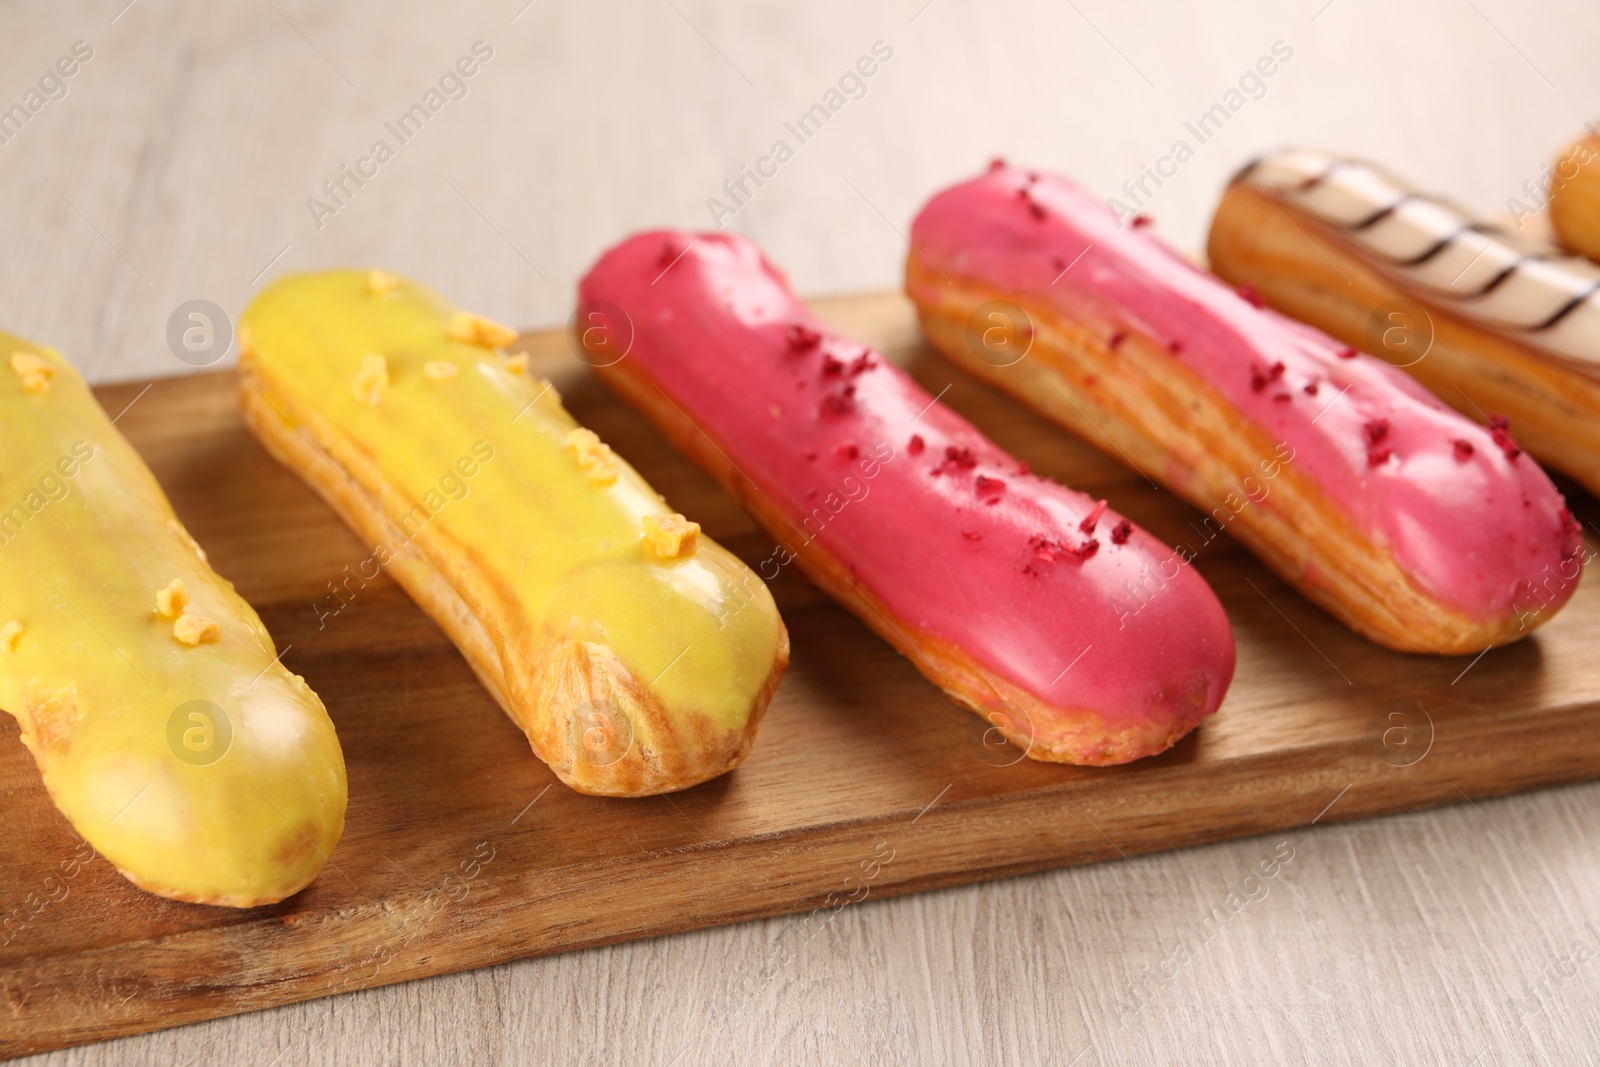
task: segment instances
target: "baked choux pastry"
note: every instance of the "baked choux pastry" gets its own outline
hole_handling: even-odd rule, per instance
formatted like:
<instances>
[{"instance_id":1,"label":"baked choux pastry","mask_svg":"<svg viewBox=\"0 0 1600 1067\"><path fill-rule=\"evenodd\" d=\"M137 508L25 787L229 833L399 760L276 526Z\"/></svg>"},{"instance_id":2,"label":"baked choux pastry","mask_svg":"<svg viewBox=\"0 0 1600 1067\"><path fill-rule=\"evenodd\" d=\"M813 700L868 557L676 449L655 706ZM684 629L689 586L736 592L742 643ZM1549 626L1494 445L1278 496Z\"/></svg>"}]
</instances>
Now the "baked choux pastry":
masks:
<instances>
[{"instance_id":1,"label":"baked choux pastry","mask_svg":"<svg viewBox=\"0 0 1600 1067\"><path fill-rule=\"evenodd\" d=\"M446 632L540 757L574 790L602 795L635 796L680 790L723 774L745 758L788 659L788 636L768 590L743 563L670 508L624 459L568 414L550 383L529 375L527 355L506 352L516 331L451 306L426 288L382 271L337 270L279 278L258 295L241 319L241 395L248 424L274 456L304 478L373 549L374 558Z\"/></svg>"},{"instance_id":2,"label":"baked choux pastry","mask_svg":"<svg viewBox=\"0 0 1600 1067\"><path fill-rule=\"evenodd\" d=\"M1122 227L1102 201L1066 179L995 163L987 173L937 194L913 222L905 283L935 348L1176 493L1206 513L1205 528L1229 531L1290 583L1359 633L1397 650L1451 654L1475 652L1525 635L1571 598L1581 569L1582 536L1560 493L1503 430L1481 427L1450 410L1403 373L1317 330L1265 309L1253 290L1236 291L1183 259L1153 236L1140 218ZM996 315L1028 338L1017 358L995 359L983 339Z\"/></svg>"},{"instance_id":3,"label":"baked choux pastry","mask_svg":"<svg viewBox=\"0 0 1600 1067\"><path fill-rule=\"evenodd\" d=\"M0 465L0 665L0 707L14 716L52 799L80 836L140 888L167 898L243 908L276 902L301 890L319 874L343 832L347 795L345 764L333 726L317 695L283 664L256 613L215 570L179 520L148 467L115 428L72 366L55 350L0 333L0 424L6 437L6 461Z\"/></svg>"},{"instance_id":4,"label":"baked choux pastry","mask_svg":"<svg viewBox=\"0 0 1600 1067\"><path fill-rule=\"evenodd\" d=\"M1591 125L1590 132L1573 143L1555 162L1550 178L1549 217L1554 232L1563 246L1594 261L1600 261L1600 133Z\"/></svg>"},{"instance_id":5,"label":"baked choux pastry","mask_svg":"<svg viewBox=\"0 0 1600 1067\"><path fill-rule=\"evenodd\" d=\"M579 337L605 381L745 505L780 543L762 571L769 578L790 562L903 654L926 676L1034 759L1092 765L1115 764L1162 752L1219 706L1233 674L1236 652L1227 619L1205 580L1180 555L1100 501L1033 474L871 347L840 333L808 311L753 243L733 235L655 232L636 235L607 251L580 282Z\"/></svg>"}]
</instances>

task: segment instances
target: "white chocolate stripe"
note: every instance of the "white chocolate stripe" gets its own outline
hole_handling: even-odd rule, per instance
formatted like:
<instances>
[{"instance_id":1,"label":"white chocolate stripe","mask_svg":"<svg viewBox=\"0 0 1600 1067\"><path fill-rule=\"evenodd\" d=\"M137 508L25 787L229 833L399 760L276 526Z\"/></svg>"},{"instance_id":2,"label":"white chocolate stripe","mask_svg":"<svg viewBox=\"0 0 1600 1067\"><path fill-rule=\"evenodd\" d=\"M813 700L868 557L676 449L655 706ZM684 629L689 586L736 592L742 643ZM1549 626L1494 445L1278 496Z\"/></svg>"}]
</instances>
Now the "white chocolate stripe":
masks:
<instances>
[{"instance_id":1,"label":"white chocolate stripe","mask_svg":"<svg viewBox=\"0 0 1600 1067\"><path fill-rule=\"evenodd\" d=\"M1600 266L1487 224L1442 200L1416 191L1368 163L1293 149L1251 163L1237 179L1331 227L1359 254L1404 289L1592 375L1600 371Z\"/></svg>"}]
</instances>

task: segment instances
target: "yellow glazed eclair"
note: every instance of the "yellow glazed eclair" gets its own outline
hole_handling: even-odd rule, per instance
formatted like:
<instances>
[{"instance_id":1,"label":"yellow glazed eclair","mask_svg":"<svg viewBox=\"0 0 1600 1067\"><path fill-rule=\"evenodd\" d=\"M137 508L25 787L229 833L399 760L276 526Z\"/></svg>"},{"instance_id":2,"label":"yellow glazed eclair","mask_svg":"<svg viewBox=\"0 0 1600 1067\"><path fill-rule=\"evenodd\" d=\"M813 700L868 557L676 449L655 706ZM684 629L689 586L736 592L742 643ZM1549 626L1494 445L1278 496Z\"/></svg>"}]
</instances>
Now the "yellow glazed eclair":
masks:
<instances>
[{"instance_id":1,"label":"yellow glazed eclair","mask_svg":"<svg viewBox=\"0 0 1600 1067\"><path fill-rule=\"evenodd\" d=\"M300 890L317 875L342 834L347 798L343 755L323 705L302 679L283 668L257 614L211 566L175 514L149 469L108 419L72 366L53 350L0 333L0 425L7 441L0 471L0 707L15 717L55 804L82 837L139 887L167 898L241 908L275 902Z\"/></svg>"},{"instance_id":2,"label":"yellow glazed eclair","mask_svg":"<svg viewBox=\"0 0 1600 1067\"><path fill-rule=\"evenodd\" d=\"M671 509L635 470L568 414L550 383L529 375L526 356L505 353L516 332L448 305L430 290L382 271L338 270L280 278L247 308L241 328L241 395L247 422L273 455L302 476L375 550L375 557L455 642L485 685L528 737L535 753L575 790L599 795L638 796L683 789L726 772L745 757L788 660L788 635L764 584L740 561Z\"/></svg>"}]
</instances>

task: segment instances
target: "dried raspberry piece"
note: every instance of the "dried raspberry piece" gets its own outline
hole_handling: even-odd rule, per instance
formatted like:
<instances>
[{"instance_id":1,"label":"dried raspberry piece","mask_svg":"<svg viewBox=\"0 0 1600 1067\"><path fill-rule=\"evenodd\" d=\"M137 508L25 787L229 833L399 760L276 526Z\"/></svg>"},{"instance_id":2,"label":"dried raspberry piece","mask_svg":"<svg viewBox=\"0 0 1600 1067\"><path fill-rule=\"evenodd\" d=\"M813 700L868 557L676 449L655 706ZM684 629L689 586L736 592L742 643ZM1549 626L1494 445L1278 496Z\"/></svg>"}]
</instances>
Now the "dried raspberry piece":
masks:
<instances>
[{"instance_id":1,"label":"dried raspberry piece","mask_svg":"<svg viewBox=\"0 0 1600 1067\"><path fill-rule=\"evenodd\" d=\"M1107 507L1107 500L1099 500L1093 506L1091 510L1079 524L1079 530L1085 534L1093 534L1099 521Z\"/></svg>"},{"instance_id":2,"label":"dried raspberry piece","mask_svg":"<svg viewBox=\"0 0 1600 1067\"><path fill-rule=\"evenodd\" d=\"M979 474L975 481L975 489L980 496L990 496L995 497L986 503L994 503L1000 494L1003 494L1006 488L1006 483L1001 479Z\"/></svg>"},{"instance_id":3,"label":"dried raspberry piece","mask_svg":"<svg viewBox=\"0 0 1600 1067\"><path fill-rule=\"evenodd\" d=\"M822 400L819 411L822 415L845 415L853 411L855 406L854 398L849 393L829 394Z\"/></svg>"},{"instance_id":4,"label":"dried raspberry piece","mask_svg":"<svg viewBox=\"0 0 1600 1067\"><path fill-rule=\"evenodd\" d=\"M959 469L970 469L976 466L977 460L970 448L950 446L945 449L945 457L946 463L954 466Z\"/></svg>"},{"instance_id":5,"label":"dried raspberry piece","mask_svg":"<svg viewBox=\"0 0 1600 1067\"><path fill-rule=\"evenodd\" d=\"M1079 546L1074 547L1040 536L1030 538L1029 545L1037 559L1047 563L1052 563L1067 559L1073 559L1081 564L1091 558L1099 551L1099 540L1091 538Z\"/></svg>"},{"instance_id":6,"label":"dried raspberry piece","mask_svg":"<svg viewBox=\"0 0 1600 1067\"><path fill-rule=\"evenodd\" d=\"M794 350L799 351L808 350L817 346L821 340L821 334L801 324L790 325L786 333L786 340L789 347Z\"/></svg>"},{"instance_id":7,"label":"dried raspberry piece","mask_svg":"<svg viewBox=\"0 0 1600 1067\"><path fill-rule=\"evenodd\" d=\"M1263 392L1269 384L1278 380L1283 376L1286 367L1280 360L1264 369L1257 367L1252 367L1251 386L1253 392Z\"/></svg>"},{"instance_id":8,"label":"dried raspberry piece","mask_svg":"<svg viewBox=\"0 0 1600 1067\"><path fill-rule=\"evenodd\" d=\"M1491 414L1487 417L1491 428L1491 435L1496 445L1501 448L1508 460L1514 460L1522 454L1522 450L1516 444L1509 434L1510 421L1503 415Z\"/></svg>"}]
</instances>

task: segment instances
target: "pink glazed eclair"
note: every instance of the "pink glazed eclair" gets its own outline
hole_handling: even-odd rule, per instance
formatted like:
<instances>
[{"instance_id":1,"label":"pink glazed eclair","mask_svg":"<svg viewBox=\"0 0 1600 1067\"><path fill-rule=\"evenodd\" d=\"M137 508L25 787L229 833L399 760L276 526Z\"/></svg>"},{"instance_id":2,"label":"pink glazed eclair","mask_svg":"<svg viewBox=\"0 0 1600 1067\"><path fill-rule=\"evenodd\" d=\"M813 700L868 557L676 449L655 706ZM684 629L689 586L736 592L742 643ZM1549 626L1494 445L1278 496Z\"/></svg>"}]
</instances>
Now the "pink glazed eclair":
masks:
<instances>
[{"instance_id":1,"label":"pink glazed eclair","mask_svg":"<svg viewBox=\"0 0 1600 1067\"><path fill-rule=\"evenodd\" d=\"M607 383L747 507L807 576L906 656L955 701L977 712L1036 760L1095 765L1122 763L1166 750L1218 707L1233 675L1235 652L1229 623L1209 586L1174 550L1088 496L1034 475L874 350L832 329L809 312L755 245L734 235L655 232L632 237L604 254L579 285L578 339ZM1147 590L1137 610L1128 609L1128 588Z\"/></svg>"},{"instance_id":2,"label":"pink glazed eclair","mask_svg":"<svg viewBox=\"0 0 1600 1067\"><path fill-rule=\"evenodd\" d=\"M994 163L985 174L937 194L914 221L905 279L929 340L954 361L1005 389L1097 447L1106 448L1207 513L1206 525L1228 530L1285 579L1353 629L1380 644L1404 651L1451 654L1473 652L1523 636L1570 599L1582 569L1582 531L1548 477L1502 427L1483 427L1452 411L1403 372L1271 310L1249 289L1236 290L1191 265L1151 235L1138 217L1122 226L1101 200L1066 179ZM1032 347L1011 366L987 357L980 331L997 309L1024 320Z\"/></svg>"}]
</instances>

